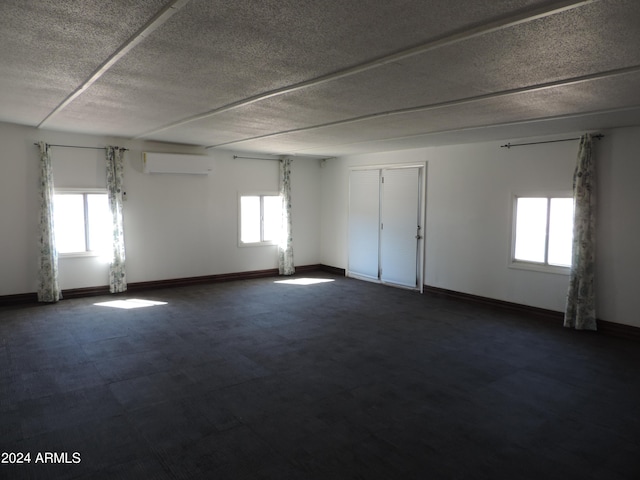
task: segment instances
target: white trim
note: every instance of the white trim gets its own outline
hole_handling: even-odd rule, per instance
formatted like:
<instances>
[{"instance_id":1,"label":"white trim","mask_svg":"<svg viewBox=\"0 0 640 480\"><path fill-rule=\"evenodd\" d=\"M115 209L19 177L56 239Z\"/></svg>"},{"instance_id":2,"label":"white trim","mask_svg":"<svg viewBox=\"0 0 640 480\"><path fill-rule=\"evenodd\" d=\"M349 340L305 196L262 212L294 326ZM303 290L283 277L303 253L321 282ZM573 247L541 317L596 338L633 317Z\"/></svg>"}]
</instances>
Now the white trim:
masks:
<instances>
[{"instance_id":1,"label":"white trim","mask_svg":"<svg viewBox=\"0 0 640 480\"><path fill-rule=\"evenodd\" d=\"M571 267L552 265L545 263L532 262L515 259L516 229L516 210L518 198L544 198L548 199L555 198L573 198L573 192L570 190L534 191L515 191L510 193L511 201L510 213L511 217L510 242L510 249L508 254L507 263L508 268L564 275L570 275ZM547 255L548 243L545 247L545 256ZM549 215L549 211L547 211L547 218Z\"/></svg>"},{"instance_id":2,"label":"white trim","mask_svg":"<svg viewBox=\"0 0 640 480\"><path fill-rule=\"evenodd\" d=\"M55 187L54 190L54 194L84 194L82 193L91 194L107 194L108 192L106 188L59 188Z\"/></svg>"},{"instance_id":3,"label":"white trim","mask_svg":"<svg viewBox=\"0 0 640 480\"><path fill-rule=\"evenodd\" d=\"M239 241L238 246L239 248L256 247L275 246L279 245L277 241L253 242L251 243L243 243Z\"/></svg>"},{"instance_id":4,"label":"white trim","mask_svg":"<svg viewBox=\"0 0 640 480\"><path fill-rule=\"evenodd\" d=\"M420 205L419 218L421 222L421 238L418 243L418 263L419 267L418 274L418 279L419 283L418 288L420 293L423 293L425 278L426 248L426 239L427 229L426 222L427 200L427 174L428 162L426 161L421 164L420 187Z\"/></svg>"},{"instance_id":5,"label":"white trim","mask_svg":"<svg viewBox=\"0 0 640 480\"><path fill-rule=\"evenodd\" d=\"M105 256L103 252L91 251L86 251L84 252L76 252L62 253L58 253L58 257L62 259L63 258L80 258L99 257L103 257Z\"/></svg>"},{"instance_id":6,"label":"white trim","mask_svg":"<svg viewBox=\"0 0 640 480\"><path fill-rule=\"evenodd\" d=\"M85 238L84 240L85 248L87 248L89 241L89 228L87 199L87 195L91 195L98 194L108 196L108 192L106 188L76 188L78 187L68 188L63 187L61 188L54 188L54 210L55 208L55 195L83 195L84 226ZM106 252L95 250L82 250L84 251L70 252L58 252L58 258L76 258L99 257L104 257Z\"/></svg>"},{"instance_id":7,"label":"white trim","mask_svg":"<svg viewBox=\"0 0 640 480\"><path fill-rule=\"evenodd\" d=\"M278 239L274 240L246 243L241 241L241 227L242 223L241 208L241 198L245 196L258 196L256 197L272 196L279 197L281 193L272 191L262 191L258 192L254 191L244 191L242 192L238 191L237 198L237 246L240 248L255 247L274 246L278 246Z\"/></svg>"},{"instance_id":8,"label":"white trim","mask_svg":"<svg viewBox=\"0 0 640 480\"><path fill-rule=\"evenodd\" d=\"M521 270L525 270L548 273L555 274L566 275L566 276L570 275L571 269L570 267L557 266L555 265L540 264L533 262L528 262L517 260L513 260L508 266L509 268Z\"/></svg>"},{"instance_id":9,"label":"white trim","mask_svg":"<svg viewBox=\"0 0 640 480\"><path fill-rule=\"evenodd\" d=\"M427 161L411 163L395 163L375 164L360 166L352 166L348 167L348 171L359 170L376 170L393 169L418 168L426 167Z\"/></svg>"},{"instance_id":10,"label":"white trim","mask_svg":"<svg viewBox=\"0 0 640 480\"><path fill-rule=\"evenodd\" d=\"M426 255L426 221L427 179L427 175L428 161L421 161L410 163L389 163L358 166L352 166L348 167L349 176L352 171L373 170L384 171L382 170L398 169L419 168L419 178L420 182L419 189L420 198L418 207L419 211L418 213L421 224L421 238L418 242L417 253L417 286L412 288L381 281L379 277L377 278L355 274L349 271L349 252L347 248L347 267L345 273L347 277L355 278L398 287L406 288L423 293L424 286ZM350 182L349 180L347 200L348 198L347 211L347 226L349 225L350 207ZM348 234L349 228L347 228L347 246L349 242ZM380 265L380 258L377 263Z\"/></svg>"}]
</instances>

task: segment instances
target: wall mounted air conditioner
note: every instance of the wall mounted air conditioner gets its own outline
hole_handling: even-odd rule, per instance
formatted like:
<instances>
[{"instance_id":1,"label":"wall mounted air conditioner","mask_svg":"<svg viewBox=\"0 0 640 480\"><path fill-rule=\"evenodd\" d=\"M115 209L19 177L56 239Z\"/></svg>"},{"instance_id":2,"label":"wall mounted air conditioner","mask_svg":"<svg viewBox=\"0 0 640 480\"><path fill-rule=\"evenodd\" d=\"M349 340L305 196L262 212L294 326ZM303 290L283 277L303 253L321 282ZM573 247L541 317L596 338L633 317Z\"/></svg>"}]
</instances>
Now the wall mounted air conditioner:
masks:
<instances>
[{"instance_id":1,"label":"wall mounted air conditioner","mask_svg":"<svg viewBox=\"0 0 640 480\"><path fill-rule=\"evenodd\" d=\"M211 174L213 167L213 158L205 155L175 154L171 153L159 153L143 152L143 173L179 174L204 175Z\"/></svg>"}]
</instances>

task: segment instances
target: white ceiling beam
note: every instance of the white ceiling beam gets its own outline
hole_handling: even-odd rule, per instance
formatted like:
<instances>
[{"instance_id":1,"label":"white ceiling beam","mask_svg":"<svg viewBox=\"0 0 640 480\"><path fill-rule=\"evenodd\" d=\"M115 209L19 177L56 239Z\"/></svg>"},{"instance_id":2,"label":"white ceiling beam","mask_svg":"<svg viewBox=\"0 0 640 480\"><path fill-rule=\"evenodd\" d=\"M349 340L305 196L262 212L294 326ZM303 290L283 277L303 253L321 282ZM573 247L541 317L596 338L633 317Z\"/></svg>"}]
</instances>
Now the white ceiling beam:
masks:
<instances>
[{"instance_id":1,"label":"white ceiling beam","mask_svg":"<svg viewBox=\"0 0 640 480\"><path fill-rule=\"evenodd\" d=\"M37 127L40 128L48 121L63 110L97 81L116 63L138 44L147 38L150 34L161 26L172 16L185 6L191 0L173 0L168 3L154 16L124 43L108 58L79 86L42 120Z\"/></svg>"},{"instance_id":2,"label":"white ceiling beam","mask_svg":"<svg viewBox=\"0 0 640 480\"><path fill-rule=\"evenodd\" d=\"M388 116L392 116L434 110L465 105L482 101L499 99L520 94L533 93L554 88L558 88L598 80L617 77L640 72L640 65L618 69L561 80L496 92L449 101L370 114L332 122L293 129L247 138L236 140L208 146L205 148L218 148L245 142L324 128L355 123Z\"/></svg>"},{"instance_id":3,"label":"white ceiling beam","mask_svg":"<svg viewBox=\"0 0 640 480\"><path fill-rule=\"evenodd\" d=\"M189 117L137 135L136 139L147 137L163 131L201 120L271 98L334 81L347 77L355 75L418 55L485 35L554 15L590 4L601 0L564 0L527 10L453 33L410 48L332 73L249 97L206 112Z\"/></svg>"},{"instance_id":4,"label":"white ceiling beam","mask_svg":"<svg viewBox=\"0 0 640 480\"><path fill-rule=\"evenodd\" d=\"M444 134L460 133L477 131L479 132L499 128L516 127L526 125L533 125L568 120L573 120L583 118L590 118L596 116L600 116L626 114L635 114L635 116L640 118L640 105L635 106L562 115L552 116L503 123L505 122L484 125L458 128L451 128L407 135L381 138L373 140L365 140L332 144L321 148L331 148L358 145L363 145L382 144L390 142L421 139L425 139ZM318 146L309 147L294 150L286 152L289 155L314 155L313 153L309 154L305 152L318 150ZM628 126L625 124L616 126ZM549 135L546 131L543 135Z\"/></svg>"}]
</instances>

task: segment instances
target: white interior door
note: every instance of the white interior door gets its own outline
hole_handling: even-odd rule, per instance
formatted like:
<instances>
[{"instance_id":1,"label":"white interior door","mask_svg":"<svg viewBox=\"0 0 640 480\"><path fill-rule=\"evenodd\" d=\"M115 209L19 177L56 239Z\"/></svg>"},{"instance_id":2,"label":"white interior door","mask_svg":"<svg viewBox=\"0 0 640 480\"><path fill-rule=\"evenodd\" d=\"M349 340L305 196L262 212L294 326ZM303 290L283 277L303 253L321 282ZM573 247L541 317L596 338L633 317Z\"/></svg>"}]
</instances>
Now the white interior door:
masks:
<instances>
[{"instance_id":1,"label":"white interior door","mask_svg":"<svg viewBox=\"0 0 640 480\"><path fill-rule=\"evenodd\" d=\"M348 235L348 276L378 281L379 277L379 239L380 207L380 170L351 170L350 177Z\"/></svg>"},{"instance_id":2,"label":"white interior door","mask_svg":"<svg viewBox=\"0 0 640 480\"><path fill-rule=\"evenodd\" d=\"M381 282L412 288L418 287L419 274L418 261L419 257L418 250L422 234L420 216L420 167L388 169L382 171L380 245L380 278Z\"/></svg>"}]
</instances>

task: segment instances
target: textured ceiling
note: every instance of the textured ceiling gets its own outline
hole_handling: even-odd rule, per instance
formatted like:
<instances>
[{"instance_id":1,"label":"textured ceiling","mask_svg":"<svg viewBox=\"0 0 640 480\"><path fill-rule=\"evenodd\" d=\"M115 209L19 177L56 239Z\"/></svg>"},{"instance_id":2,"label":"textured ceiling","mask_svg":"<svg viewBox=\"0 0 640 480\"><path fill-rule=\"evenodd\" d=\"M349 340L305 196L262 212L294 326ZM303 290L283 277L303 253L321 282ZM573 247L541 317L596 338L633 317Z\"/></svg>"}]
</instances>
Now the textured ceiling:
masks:
<instances>
[{"instance_id":1,"label":"textured ceiling","mask_svg":"<svg viewBox=\"0 0 640 480\"><path fill-rule=\"evenodd\" d=\"M640 124L640 2L636 0L547 1L535 0L375 0L354 2L302 0L224 1L200 0L3 0L0 5L0 121L37 126L41 128L183 143L251 152L324 156L482 140L514 138Z\"/></svg>"}]
</instances>

